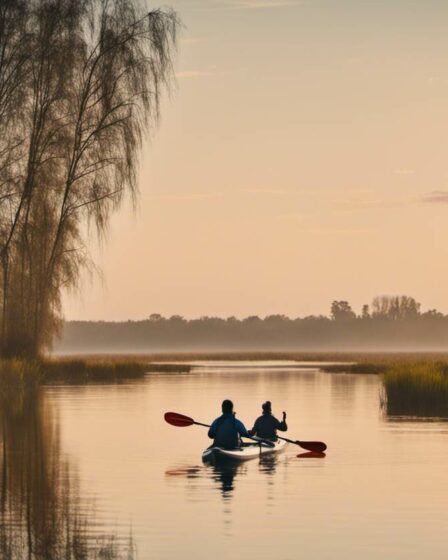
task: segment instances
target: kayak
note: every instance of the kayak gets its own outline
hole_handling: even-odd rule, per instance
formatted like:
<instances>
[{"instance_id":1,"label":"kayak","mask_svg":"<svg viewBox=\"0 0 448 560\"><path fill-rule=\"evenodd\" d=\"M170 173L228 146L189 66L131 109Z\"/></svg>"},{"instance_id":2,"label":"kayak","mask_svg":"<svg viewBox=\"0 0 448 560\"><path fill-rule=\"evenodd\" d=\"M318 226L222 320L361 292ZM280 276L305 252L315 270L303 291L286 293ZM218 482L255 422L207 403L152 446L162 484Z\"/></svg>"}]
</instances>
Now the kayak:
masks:
<instances>
[{"instance_id":1,"label":"kayak","mask_svg":"<svg viewBox=\"0 0 448 560\"><path fill-rule=\"evenodd\" d=\"M278 439L273 446L262 443L252 443L243 445L242 447L230 450L217 447L210 447L205 450L202 455L203 462L208 463L218 460L228 460L240 462L254 459L263 455L274 455L284 451L288 443Z\"/></svg>"}]
</instances>

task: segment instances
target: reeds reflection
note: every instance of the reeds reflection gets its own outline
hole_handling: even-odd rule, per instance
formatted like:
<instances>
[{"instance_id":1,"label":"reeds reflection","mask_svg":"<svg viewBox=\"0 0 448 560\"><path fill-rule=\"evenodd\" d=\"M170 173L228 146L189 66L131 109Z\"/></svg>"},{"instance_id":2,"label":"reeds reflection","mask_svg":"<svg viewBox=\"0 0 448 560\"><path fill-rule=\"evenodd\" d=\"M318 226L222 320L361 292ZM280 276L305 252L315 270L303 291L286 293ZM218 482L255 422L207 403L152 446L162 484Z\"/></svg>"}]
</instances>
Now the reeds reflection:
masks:
<instances>
[{"instance_id":1,"label":"reeds reflection","mask_svg":"<svg viewBox=\"0 0 448 560\"><path fill-rule=\"evenodd\" d=\"M95 516L93 506L80 496L76 473L69 460L61 451L58 423L53 410L47 405L40 389L34 386L24 388L15 386L13 390L3 392L0 398L1 435L2 447L0 461L0 557L5 560L49 560L132 559L134 550L132 539L126 543L113 535L93 533L91 529Z\"/></svg>"}]
</instances>

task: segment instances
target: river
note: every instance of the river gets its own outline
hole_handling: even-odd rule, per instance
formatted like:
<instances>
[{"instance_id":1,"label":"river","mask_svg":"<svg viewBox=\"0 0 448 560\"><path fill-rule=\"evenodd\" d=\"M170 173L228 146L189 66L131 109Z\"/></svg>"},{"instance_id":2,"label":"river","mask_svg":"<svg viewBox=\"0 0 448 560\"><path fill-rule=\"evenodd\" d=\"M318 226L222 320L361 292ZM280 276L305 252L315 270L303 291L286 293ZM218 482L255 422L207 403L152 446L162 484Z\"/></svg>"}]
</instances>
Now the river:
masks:
<instances>
[{"instance_id":1,"label":"river","mask_svg":"<svg viewBox=\"0 0 448 560\"><path fill-rule=\"evenodd\" d=\"M2 430L0 553L4 559L115 558L149 560L208 559L222 560L369 559L446 559L448 552L448 424L443 421L387 418L381 407L381 379L373 375L325 374L315 367L286 363L208 363L199 365L189 374L151 373L142 381L117 385L47 386L26 401L20 400L4 404ZM164 411L177 411L209 424L219 414L222 399L232 398L238 417L249 427L261 411L261 402L271 399L275 415L287 411L288 437L327 442L326 458L297 457L303 450L290 444L285 453L273 460L254 460L238 466L222 469L201 464L201 451L210 444L204 427L175 428L163 422Z\"/></svg>"}]
</instances>

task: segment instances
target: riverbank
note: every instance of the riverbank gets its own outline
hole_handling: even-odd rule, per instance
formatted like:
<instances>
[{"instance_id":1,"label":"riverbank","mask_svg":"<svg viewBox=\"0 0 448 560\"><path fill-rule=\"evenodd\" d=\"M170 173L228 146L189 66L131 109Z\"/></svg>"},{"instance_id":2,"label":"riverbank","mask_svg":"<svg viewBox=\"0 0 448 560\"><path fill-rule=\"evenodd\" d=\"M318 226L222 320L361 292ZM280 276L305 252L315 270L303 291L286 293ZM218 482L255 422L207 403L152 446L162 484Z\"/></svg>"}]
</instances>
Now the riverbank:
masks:
<instances>
[{"instance_id":1,"label":"riverbank","mask_svg":"<svg viewBox=\"0 0 448 560\"><path fill-rule=\"evenodd\" d=\"M87 357L77 357L49 358L31 361L20 359L6 359L0 360L0 387L6 388L18 385L24 386L41 385L56 383L84 384L93 383L118 383L130 380L143 378L149 372L172 373L188 373L192 368L187 364L159 364L145 359L119 356L89 356Z\"/></svg>"},{"instance_id":2,"label":"riverbank","mask_svg":"<svg viewBox=\"0 0 448 560\"><path fill-rule=\"evenodd\" d=\"M384 388L383 400L385 411L388 415L440 417L448 417L448 354L440 352L424 353L403 353L311 352L208 352L204 353L160 353L143 356L133 355L118 357L91 356L87 359L99 369L93 370L95 375L109 377L108 364L116 364L119 372L121 366L124 375L128 370L131 374L140 375L139 368L143 362L146 371L153 368L160 371L160 366L157 362L162 363L164 367L176 372L178 367L190 371L191 365L198 362L217 361L292 361L314 363L319 363L322 371L329 373L373 374L381 376ZM64 367L65 376L70 368ZM78 370L74 375L80 379ZM59 364L64 360L58 359Z\"/></svg>"},{"instance_id":3,"label":"riverbank","mask_svg":"<svg viewBox=\"0 0 448 560\"><path fill-rule=\"evenodd\" d=\"M122 361L126 360L137 361L143 361L147 363L166 363L208 361L274 361L281 360L307 362L338 362L366 364L370 363L413 362L422 360L427 361L448 361L448 352L381 352L335 351L205 351L201 352L162 352L140 353L120 353L112 354L103 353L56 355L51 359L62 360L78 359L99 361L104 360Z\"/></svg>"},{"instance_id":4,"label":"riverbank","mask_svg":"<svg viewBox=\"0 0 448 560\"><path fill-rule=\"evenodd\" d=\"M381 375L384 388L384 395L383 402L387 415L394 416L436 417L448 418L448 361L444 355L432 354L425 357L419 355L413 356L380 356L374 361L361 361L350 364L332 364L321 368L324 372L331 373L356 374L372 374Z\"/></svg>"},{"instance_id":5,"label":"riverbank","mask_svg":"<svg viewBox=\"0 0 448 560\"><path fill-rule=\"evenodd\" d=\"M206 352L202 353L162 353L143 355L101 355L50 357L37 361L11 360L0 360L0 392L8 393L8 389L32 387L49 384L61 384L120 383L144 378L147 373L188 373L197 362L223 361L257 362L264 361L289 361L304 362L312 366L318 363L321 370L331 374L380 374L384 385L384 406L388 415L435 416L448 417L448 353L391 353L311 352Z\"/></svg>"}]
</instances>

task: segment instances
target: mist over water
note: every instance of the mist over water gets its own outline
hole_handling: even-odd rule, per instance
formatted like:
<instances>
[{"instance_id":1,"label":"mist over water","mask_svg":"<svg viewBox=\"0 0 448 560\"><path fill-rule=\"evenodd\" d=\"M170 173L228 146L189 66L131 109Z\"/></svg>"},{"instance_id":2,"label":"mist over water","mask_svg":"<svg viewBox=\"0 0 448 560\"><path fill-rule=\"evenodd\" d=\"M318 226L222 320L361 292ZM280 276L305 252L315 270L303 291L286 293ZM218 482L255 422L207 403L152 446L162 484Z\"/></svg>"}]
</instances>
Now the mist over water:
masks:
<instances>
[{"instance_id":1,"label":"mist over water","mask_svg":"<svg viewBox=\"0 0 448 560\"><path fill-rule=\"evenodd\" d=\"M12 551L5 558L23 558L31 537L33 558L61 558L80 541L93 559L100 546L115 548L116 558L135 550L138 558L153 560L242 558L292 560L302 556L324 559L437 559L446 558L447 510L448 424L444 422L386 418L380 406L382 390L379 376L328 374L292 363L206 363L187 374L149 374L145 380L123 385L49 386L18 412L2 407L3 446L1 500L2 550ZM202 465L201 452L209 444L204 427L173 428L162 420L168 409L193 416L196 420L207 423L219 415L222 398L232 398L238 417L250 428L264 400L272 400L275 414L288 411L289 438L324 440L329 445L326 458L297 458L302 448L290 445L282 455L223 468Z\"/></svg>"}]
</instances>

